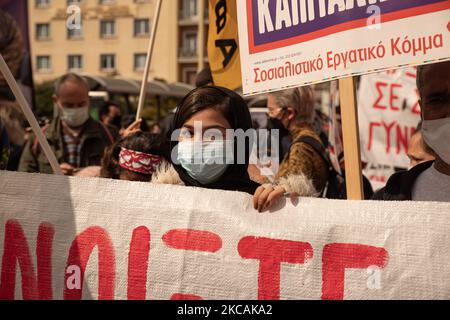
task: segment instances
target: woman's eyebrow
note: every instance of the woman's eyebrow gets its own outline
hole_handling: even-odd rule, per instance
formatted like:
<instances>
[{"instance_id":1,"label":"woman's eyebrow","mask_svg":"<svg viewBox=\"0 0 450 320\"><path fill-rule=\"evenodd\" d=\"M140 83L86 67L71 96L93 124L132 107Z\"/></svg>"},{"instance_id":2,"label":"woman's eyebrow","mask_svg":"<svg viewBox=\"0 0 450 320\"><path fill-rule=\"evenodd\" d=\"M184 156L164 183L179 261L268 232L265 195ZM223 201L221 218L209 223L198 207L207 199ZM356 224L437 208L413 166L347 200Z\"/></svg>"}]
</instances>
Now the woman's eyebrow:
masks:
<instances>
[{"instance_id":1,"label":"woman's eyebrow","mask_svg":"<svg viewBox=\"0 0 450 320\"><path fill-rule=\"evenodd\" d=\"M216 129L222 130L226 130L229 129L221 125L211 125L209 126L203 127L202 130ZM182 125L184 126L182 127L190 130L194 130L194 126L188 125L184 124L186 125Z\"/></svg>"},{"instance_id":2,"label":"woman's eyebrow","mask_svg":"<svg viewBox=\"0 0 450 320\"><path fill-rule=\"evenodd\" d=\"M212 129L227 130L227 128L223 126L219 125L213 125L205 127L205 130Z\"/></svg>"}]
</instances>

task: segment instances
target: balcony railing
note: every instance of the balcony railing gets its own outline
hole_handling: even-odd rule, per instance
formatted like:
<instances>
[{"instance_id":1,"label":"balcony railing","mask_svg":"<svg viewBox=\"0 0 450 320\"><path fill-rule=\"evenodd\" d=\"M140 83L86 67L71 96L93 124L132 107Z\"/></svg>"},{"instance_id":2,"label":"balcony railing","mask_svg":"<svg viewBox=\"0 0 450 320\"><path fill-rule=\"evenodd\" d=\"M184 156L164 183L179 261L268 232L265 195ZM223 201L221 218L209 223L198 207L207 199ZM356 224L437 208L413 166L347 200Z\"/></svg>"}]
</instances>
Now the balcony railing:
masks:
<instances>
[{"instance_id":1,"label":"balcony railing","mask_svg":"<svg viewBox=\"0 0 450 320\"><path fill-rule=\"evenodd\" d=\"M194 49L190 48L180 48L179 51L179 57L184 58L190 58L197 57L197 48Z\"/></svg>"}]
</instances>

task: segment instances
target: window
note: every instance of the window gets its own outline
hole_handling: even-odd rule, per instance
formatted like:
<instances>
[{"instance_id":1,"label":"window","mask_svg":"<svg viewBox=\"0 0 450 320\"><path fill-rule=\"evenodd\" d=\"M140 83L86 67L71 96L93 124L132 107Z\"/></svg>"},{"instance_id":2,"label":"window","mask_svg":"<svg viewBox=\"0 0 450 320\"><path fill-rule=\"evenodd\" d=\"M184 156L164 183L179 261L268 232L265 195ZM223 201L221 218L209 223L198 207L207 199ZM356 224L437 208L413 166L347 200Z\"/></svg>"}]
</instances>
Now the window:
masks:
<instances>
[{"instance_id":1,"label":"window","mask_svg":"<svg viewBox=\"0 0 450 320\"><path fill-rule=\"evenodd\" d=\"M194 17L197 16L197 0L183 0L183 12L184 18L185 18L189 19Z\"/></svg>"},{"instance_id":2,"label":"window","mask_svg":"<svg viewBox=\"0 0 450 320\"><path fill-rule=\"evenodd\" d=\"M82 0L67 0L67 6L73 5L77 5L81 4Z\"/></svg>"},{"instance_id":3,"label":"window","mask_svg":"<svg viewBox=\"0 0 450 320\"><path fill-rule=\"evenodd\" d=\"M197 34L194 32L187 32L183 34L182 45L182 50L181 55L185 57L189 57L196 56L197 52Z\"/></svg>"},{"instance_id":4,"label":"window","mask_svg":"<svg viewBox=\"0 0 450 320\"><path fill-rule=\"evenodd\" d=\"M42 8L49 7L50 5L50 0L36 0L35 3L35 7L38 8Z\"/></svg>"},{"instance_id":5,"label":"window","mask_svg":"<svg viewBox=\"0 0 450 320\"><path fill-rule=\"evenodd\" d=\"M115 36L116 32L116 25L114 20L104 20L106 21L101 21L101 29L100 27L101 33L101 38L110 38Z\"/></svg>"},{"instance_id":6,"label":"window","mask_svg":"<svg viewBox=\"0 0 450 320\"><path fill-rule=\"evenodd\" d=\"M40 72L49 72L51 69L51 63L50 56L46 55L47 56L37 56L37 71Z\"/></svg>"},{"instance_id":7,"label":"window","mask_svg":"<svg viewBox=\"0 0 450 320\"><path fill-rule=\"evenodd\" d=\"M134 36L145 36L149 35L149 23L150 25L149 19L135 19L134 22Z\"/></svg>"},{"instance_id":8,"label":"window","mask_svg":"<svg viewBox=\"0 0 450 320\"><path fill-rule=\"evenodd\" d=\"M41 40L48 40L50 37L50 24L46 23L40 23L36 24L36 39Z\"/></svg>"},{"instance_id":9,"label":"window","mask_svg":"<svg viewBox=\"0 0 450 320\"><path fill-rule=\"evenodd\" d=\"M143 71L145 67L146 59L147 55L144 53L140 53L138 54L134 54L134 70L137 71Z\"/></svg>"},{"instance_id":10,"label":"window","mask_svg":"<svg viewBox=\"0 0 450 320\"><path fill-rule=\"evenodd\" d=\"M77 28L71 29L67 29L67 38L70 39L79 39L83 37L83 29L82 24L79 29Z\"/></svg>"},{"instance_id":11,"label":"window","mask_svg":"<svg viewBox=\"0 0 450 320\"><path fill-rule=\"evenodd\" d=\"M107 72L115 71L116 65L116 58L114 54L102 54L101 57L101 63L100 67L102 71Z\"/></svg>"},{"instance_id":12,"label":"window","mask_svg":"<svg viewBox=\"0 0 450 320\"><path fill-rule=\"evenodd\" d=\"M82 69L83 68L82 57L81 55L69 55L68 58L68 70L71 71L78 71Z\"/></svg>"}]
</instances>

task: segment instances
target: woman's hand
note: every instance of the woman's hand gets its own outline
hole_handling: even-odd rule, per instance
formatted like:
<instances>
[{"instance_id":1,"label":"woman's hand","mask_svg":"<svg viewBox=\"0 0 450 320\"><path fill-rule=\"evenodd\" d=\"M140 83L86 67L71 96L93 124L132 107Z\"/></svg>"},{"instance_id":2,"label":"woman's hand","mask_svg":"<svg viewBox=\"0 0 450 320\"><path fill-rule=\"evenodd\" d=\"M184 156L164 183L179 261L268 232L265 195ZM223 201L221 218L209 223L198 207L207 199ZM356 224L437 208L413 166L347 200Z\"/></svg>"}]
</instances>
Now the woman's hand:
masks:
<instances>
[{"instance_id":1,"label":"woman's hand","mask_svg":"<svg viewBox=\"0 0 450 320\"><path fill-rule=\"evenodd\" d=\"M248 167L248 173L250 177L250 179L260 184L263 184L267 182L268 181L266 177L263 175L261 173L258 167L254 164L249 164Z\"/></svg>"},{"instance_id":2,"label":"woman's hand","mask_svg":"<svg viewBox=\"0 0 450 320\"><path fill-rule=\"evenodd\" d=\"M99 166L88 166L90 167L81 168L80 170L76 171L75 171L73 175L77 177L100 177L101 167Z\"/></svg>"},{"instance_id":3,"label":"woman's hand","mask_svg":"<svg viewBox=\"0 0 450 320\"><path fill-rule=\"evenodd\" d=\"M126 137L136 132L140 131L140 126L142 122L142 119L138 119L130 125L130 126L123 130L122 134L121 132L122 137Z\"/></svg>"},{"instance_id":4,"label":"woman's hand","mask_svg":"<svg viewBox=\"0 0 450 320\"><path fill-rule=\"evenodd\" d=\"M63 174L67 176L72 176L74 172L74 168L73 166L69 164L64 162L65 163L60 164L60 168Z\"/></svg>"},{"instance_id":5,"label":"woman's hand","mask_svg":"<svg viewBox=\"0 0 450 320\"><path fill-rule=\"evenodd\" d=\"M259 186L256 191L253 198L254 209L258 209L259 213L271 208L286 192L285 188L278 186L268 186L270 187Z\"/></svg>"}]
</instances>

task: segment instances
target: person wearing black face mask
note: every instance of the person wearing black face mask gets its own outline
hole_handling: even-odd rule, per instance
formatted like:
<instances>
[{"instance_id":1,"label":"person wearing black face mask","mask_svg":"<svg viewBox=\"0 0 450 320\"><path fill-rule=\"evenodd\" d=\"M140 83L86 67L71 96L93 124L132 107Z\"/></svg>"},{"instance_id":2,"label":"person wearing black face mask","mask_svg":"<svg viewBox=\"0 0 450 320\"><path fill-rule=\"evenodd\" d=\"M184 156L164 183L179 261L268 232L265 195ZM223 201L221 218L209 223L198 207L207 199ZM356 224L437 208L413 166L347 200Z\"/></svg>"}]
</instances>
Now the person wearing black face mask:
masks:
<instances>
[{"instance_id":1,"label":"person wearing black face mask","mask_svg":"<svg viewBox=\"0 0 450 320\"><path fill-rule=\"evenodd\" d=\"M268 183L268 181L257 190L254 197L254 207L260 211L264 211L272 206L277 199L284 194L304 196L319 196L326 186L329 171L323 155L317 151L321 149L325 150L320 138L314 129L313 125L315 114L313 90L309 87L302 87L275 92L268 95L268 107L271 126L275 129L279 129L281 138L281 149L283 149L283 140L288 137L293 140L283 158L273 183Z\"/></svg>"},{"instance_id":2,"label":"person wearing black face mask","mask_svg":"<svg viewBox=\"0 0 450 320\"><path fill-rule=\"evenodd\" d=\"M279 153L280 159L283 159L289 148L292 142L292 140L288 130L285 128L281 120L273 116L273 111L271 114L270 111L267 115L268 117L267 124L267 128L269 131L272 130L280 130L278 131L279 139L279 146L280 148ZM280 109L281 116L282 115L283 115L286 110L287 109ZM269 144L271 141L271 139L269 139Z\"/></svg>"}]
</instances>

